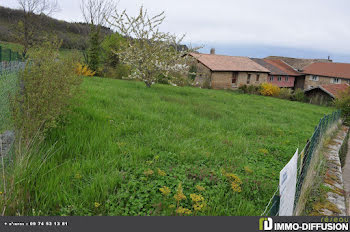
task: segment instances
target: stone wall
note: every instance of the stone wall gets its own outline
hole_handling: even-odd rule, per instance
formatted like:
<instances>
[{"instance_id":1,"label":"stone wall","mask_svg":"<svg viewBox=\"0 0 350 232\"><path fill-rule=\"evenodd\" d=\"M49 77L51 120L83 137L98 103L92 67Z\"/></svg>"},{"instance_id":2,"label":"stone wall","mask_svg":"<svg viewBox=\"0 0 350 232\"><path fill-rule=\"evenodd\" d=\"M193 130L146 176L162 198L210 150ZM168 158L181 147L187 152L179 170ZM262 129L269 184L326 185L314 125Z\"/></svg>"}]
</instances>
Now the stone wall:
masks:
<instances>
[{"instance_id":1,"label":"stone wall","mask_svg":"<svg viewBox=\"0 0 350 232\"><path fill-rule=\"evenodd\" d=\"M307 75L306 74L305 79L304 89L308 89L312 87L316 87L322 85L329 84L333 84L333 77L319 76L317 81L311 80L311 79L313 75ZM344 83L349 83L349 80L345 79L339 78L340 80L339 84Z\"/></svg>"},{"instance_id":2,"label":"stone wall","mask_svg":"<svg viewBox=\"0 0 350 232\"><path fill-rule=\"evenodd\" d=\"M262 83L266 83L267 81L268 75L267 73L245 72L236 72L237 74L237 79L236 84L232 83L233 72L213 72L212 75L211 80L211 84L213 89L230 89L239 87L241 85L258 85ZM250 80L248 84L248 76L250 73ZM259 79L257 81L257 75L259 75Z\"/></svg>"}]
</instances>

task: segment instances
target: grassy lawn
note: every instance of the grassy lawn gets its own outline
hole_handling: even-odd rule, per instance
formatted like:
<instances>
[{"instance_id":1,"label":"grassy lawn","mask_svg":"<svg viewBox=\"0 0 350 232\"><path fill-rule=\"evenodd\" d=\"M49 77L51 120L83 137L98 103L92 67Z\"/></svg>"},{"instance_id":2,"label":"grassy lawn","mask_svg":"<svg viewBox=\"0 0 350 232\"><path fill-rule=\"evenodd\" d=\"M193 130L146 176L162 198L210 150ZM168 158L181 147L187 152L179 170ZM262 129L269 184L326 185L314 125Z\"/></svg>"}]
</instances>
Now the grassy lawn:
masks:
<instances>
[{"instance_id":1,"label":"grassy lawn","mask_svg":"<svg viewBox=\"0 0 350 232\"><path fill-rule=\"evenodd\" d=\"M334 109L260 96L239 94L231 91L208 90L188 87L175 87L164 85L157 85L147 89L143 83L99 78L86 78L82 86L83 92L67 118L66 122L50 132L47 138L41 146L42 150L53 150L45 162L36 172L35 181L29 184L30 201L25 207L27 216L34 211L46 215L174 215L177 205L192 210L192 215L260 215L277 187L280 171L289 160L297 148L303 148L322 115L332 112ZM190 193L202 194L206 206L195 213ZM178 203L173 197L180 181L186 198ZM229 173L236 175L242 181L234 191L231 187ZM167 196L163 196L159 189L166 185L172 192ZM198 185L204 187L205 191L200 191Z\"/></svg>"}]
</instances>

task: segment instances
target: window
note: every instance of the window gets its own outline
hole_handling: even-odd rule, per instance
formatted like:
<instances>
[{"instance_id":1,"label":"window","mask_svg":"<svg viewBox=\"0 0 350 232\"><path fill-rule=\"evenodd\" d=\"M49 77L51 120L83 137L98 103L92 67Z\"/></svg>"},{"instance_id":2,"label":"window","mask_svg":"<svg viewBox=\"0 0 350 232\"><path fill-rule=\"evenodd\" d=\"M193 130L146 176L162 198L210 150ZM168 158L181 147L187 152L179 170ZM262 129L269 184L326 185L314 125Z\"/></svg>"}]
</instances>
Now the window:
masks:
<instances>
[{"instance_id":1,"label":"window","mask_svg":"<svg viewBox=\"0 0 350 232\"><path fill-rule=\"evenodd\" d=\"M289 77L287 75L285 78L286 83L287 82L289 81Z\"/></svg>"},{"instance_id":2,"label":"window","mask_svg":"<svg viewBox=\"0 0 350 232\"><path fill-rule=\"evenodd\" d=\"M310 80L314 81L318 81L319 79L319 77L315 75L312 75L310 78Z\"/></svg>"},{"instance_id":3,"label":"window","mask_svg":"<svg viewBox=\"0 0 350 232\"><path fill-rule=\"evenodd\" d=\"M232 84L236 84L237 80L237 74L236 73L232 73Z\"/></svg>"},{"instance_id":4,"label":"window","mask_svg":"<svg viewBox=\"0 0 350 232\"><path fill-rule=\"evenodd\" d=\"M338 78L333 78L331 82L335 84L340 84L341 82L342 81Z\"/></svg>"},{"instance_id":5,"label":"window","mask_svg":"<svg viewBox=\"0 0 350 232\"><path fill-rule=\"evenodd\" d=\"M271 82L275 79L274 78L273 76L270 76L269 79Z\"/></svg>"},{"instance_id":6,"label":"window","mask_svg":"<svg viewBox=\"0 0 350 232\"><path fill-rule=\"evenodd\" d=\"M346 80L347 84L350 84L350 80Z\"/></svg>"},{"instance_id":7,"label":"window","mask_svg":"<svg viewBox=\"0 0 350 232\"><path fill-rule=\"evenodd\" d=\"M260 76L258 73L256 77L256 82L259 82Z\"/></svg>"},{"instance_id":8,"label":"window","mask_svg":"<svg viewBox=\"0 0 350 232\"><path fill-rule=\"evenodd\" d=\"M280 75L278 78L278 81L282 81L282 77Z\"/></svg>"},{"instance_id":9,"label":"window","mask_svg":"<svg viewBox=\"0 0 350 232\"><path fill-rule=\"evenodd\" d=\"M248 74L247 80L247 84L249 84L250 83L251 75L252 74Z\"/></svg>"}]
</instances>

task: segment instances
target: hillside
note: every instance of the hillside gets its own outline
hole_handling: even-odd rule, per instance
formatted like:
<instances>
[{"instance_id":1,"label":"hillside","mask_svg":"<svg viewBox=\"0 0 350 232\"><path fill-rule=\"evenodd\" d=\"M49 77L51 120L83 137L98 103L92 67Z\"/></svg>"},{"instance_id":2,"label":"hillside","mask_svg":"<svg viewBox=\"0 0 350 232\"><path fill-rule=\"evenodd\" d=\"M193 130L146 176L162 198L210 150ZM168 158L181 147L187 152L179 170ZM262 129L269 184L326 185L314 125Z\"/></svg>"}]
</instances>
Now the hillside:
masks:
<instances>
[{"instance_id":1,"label":"hillside","mask_svg":"<svg viewBox=\"0 0 350 232\"><path fill-rule=\"evenodd\" d=\"M39 22L40 27L38 29L42 33L48 33L56 35L63 41L62 48L73 49L84 49L87 47L88 37L89 25L84 23L70 23L65 21L59 20L43 15L35 15L35 19ZM15 29L16 26L23 16L22 11L3 7L0 6L0 41L9 42L16 42ZM111 33L111 30L107 28L102 28L102 34L106 35Z\"/></svg>"},{"instance_id":2,"label":"hillside","mask_svg":"<svg viewBox=\"0 0 350 232\"><path fill-rule=\"evenodd\" d=\"M146 88L144 83L100 78L85 78L82 88L82 95L78 98L63 124L51 131L39 150L44 152L34 155L40 159L32 162L40 167L32 166L32 170L39 170L33 175L33 180L28 179L28 191L31 195L27 204L23 207L25 216L39 211L43 215L175 215L174 207L177 203L174 198L178 184L182 183L185 199L179 202L182 207L191 209L196 215L260 215L278 185L279 172L289 160L297 148L303 148L307 140L312 134L315 126L324 114L330 113L333 109L313 105L254 95L246 95L233 92L184 87L180 88L166 85L156 85L151 88ZM202 194L204 207L194 212L190 194ZM237 178L238 187L231 185L227 176ZM41 164L41 157L45 157L45 166ZM170 192L167 196L166 186Z\"/></svg>"}]
</instances>

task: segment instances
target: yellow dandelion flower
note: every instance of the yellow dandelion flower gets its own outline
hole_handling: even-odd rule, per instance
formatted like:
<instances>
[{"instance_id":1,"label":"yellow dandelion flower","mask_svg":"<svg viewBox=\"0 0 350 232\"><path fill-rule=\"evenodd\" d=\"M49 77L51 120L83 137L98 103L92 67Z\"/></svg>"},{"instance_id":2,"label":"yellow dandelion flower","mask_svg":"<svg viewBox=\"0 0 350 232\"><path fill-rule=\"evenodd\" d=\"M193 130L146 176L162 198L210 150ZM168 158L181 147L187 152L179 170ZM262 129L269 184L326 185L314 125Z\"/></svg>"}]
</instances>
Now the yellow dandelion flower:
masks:
<instances>
[{"instance_id":1,"label":"yellow dandelion flower","mask_svg":"<svg viewBox=\"0 0 350 232\"><path fill-rule=\"evenodd\" d=\"M153 175L154 171L153 173L153 170L149 169L145 171L144 170L144 174L147 176Z\"/></svg>"},{"instance_id":2,"label":"yellow dandelion flower","mask_svg":"<svg viewBox=\"0 0 350 232\"><path fill-rule=\"evenodd\" d=\"M231 182L231 187L234 192L241 192L242 190L238 183L234 182Z\"/></svg>"},{"instance_id":3,"label":"yellow dandelion flower","mask_svg":"<svg viewBox=\"0 0 350 232\"><path fill-rule=\"evenodd\" d=\"M97 202L94 203L95 208L98 208L101 204Z\"/></svg>"},{"instance_id":4,"label":"yellow dandelion flower","mask_svg":"<svg viewBox=\"0 0 350 232\"><path fill-rule=\"evenodd\" d=\"M165 171L162 170L158 168L158 170L157 168L158 175L162 176L166 176L166 175Z\"/></svg>"},{"instance_id":5,"label":"yellow dandelion flower","mask_svg":"<svg viewBox=\"0 0 350 232\"><path fill-rule=\"evenodd\" d=\"M175 206L176 205L173 204L169 205L169 208L175 208Z\"/></svg>"},{"instance_id":6,"label":"yellow dandelion flower","mask_svg":"<svg viewBox=\"0 0 350 232\"><path fill-rule=\"evenodd\" d=\"M164 186L162 186L164 187L159 189L162 193L163 195L168 196L169 195L171 191L168 187Z\"/></svg>"},{"instance_id":7,"label":"yellow dandelion flower","mask_svg":"<svg viewBox=\"0 0 350 232\"><path fill-rule=\"evenodd\" d=\"M196 185L195 188L199 191L205 191L205 188L199 185Z\"/></svg>"},{"instance_id":8,"label":"yellow dandelion flower","mask_svg":"<svg viewBox=\"0 0 350 232\"><path fill-rule=\"evenodd\" d=\"M193 202L199 202L204 200L203 196L201 195L194 194L190 194L190 196Z\"/></svg>"},{"instance_id":9,"label":"yellow dandelion flower","mask_svg":"<svg viewBox=\"0 0 350 232\"><path fill-rule=\"evenodd\" d=\"M4 192L0 191L0 195L4 194L2 193Z\"/></svg>"}]
</instances>

